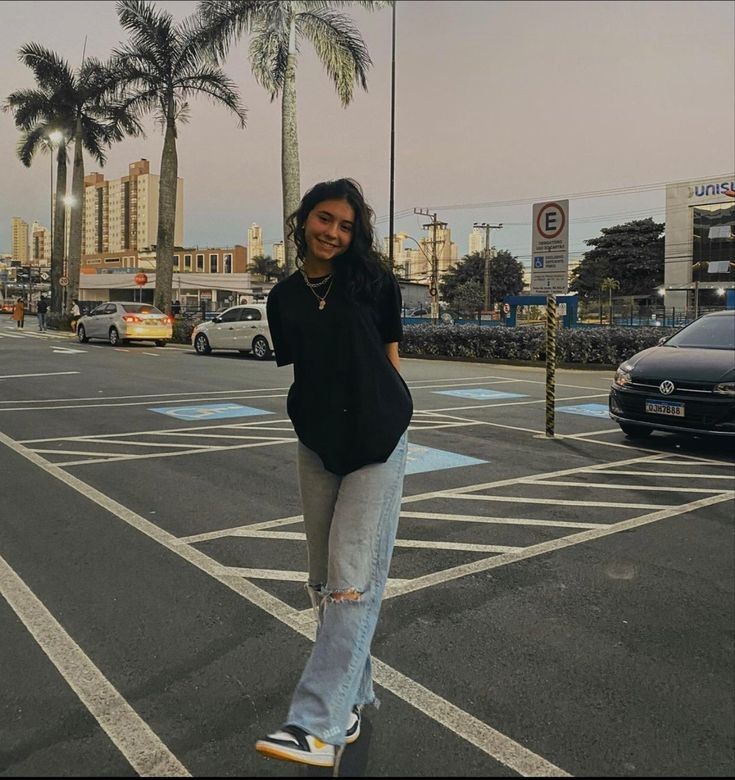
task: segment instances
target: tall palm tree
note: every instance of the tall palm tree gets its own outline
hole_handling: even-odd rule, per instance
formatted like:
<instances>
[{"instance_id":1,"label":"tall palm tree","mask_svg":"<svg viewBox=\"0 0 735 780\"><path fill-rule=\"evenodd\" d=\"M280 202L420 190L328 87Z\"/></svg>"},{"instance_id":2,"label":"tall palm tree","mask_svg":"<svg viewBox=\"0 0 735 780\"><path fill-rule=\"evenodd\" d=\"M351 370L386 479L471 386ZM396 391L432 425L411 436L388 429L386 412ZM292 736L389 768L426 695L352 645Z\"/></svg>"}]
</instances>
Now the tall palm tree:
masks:
<instances>
[{"instance_id":1,"label":"tall palm tree","mask_svg":"<svg viewBox=\"0 0 735 780\"><path fill-rule=\"evenodd\" d=\"M178 162L176 146L177 124L186 120L188 109L187 100L196 95L206 95L216 104L224 106L236 115L242 128L245 124L245 115L235 85L218 66L207 62L204 42L192 20L185 20L176 26L170 13L158 10L148 0L118 0L116 7L120 23L132 36L127 43L114 51L118 66L119 97L118 106L120 111L129 111L135 116L153 112L164 129L164 140L160 172L156 266L155 305L169 313L171 304Z\"/></svg>"},{"instance_id":2,"label":"tall palm tree","mask_svg":"<svg viewBox=\"0 0 735 780\"><path fill-rule=\"evenodd\" d=\"M295 243L287 235L286 218L297 209L301 195L296 108L296 61L301 37L310 40L333 82L344 107L351 102L356 82L367 91L366 74L371 62L364 40L352 20L336 9L349 5L360 5L371 10L391 5L390 0L357 0L349 3L329 0L199 0L198 11L203 23L205 40L219 58L225 57L231 45L245 32L251 32L250 53L251 68L256 79L270 94L272 101L280 94L282 127L281 146L283 213L286 268L289 275L295 269L296 251Z\"/></svg>"},{"instance_id":3,"label":"tall palm tree","mask_svg":"<svg viewBox=\"0 0 735 780\"><path fill-rule=\"evenodd\" d=\"M54 72L35 73L37 84L35 88L15 91L9 95L3 105L3 110L13 114L16 127L22 132L17 148L17 154L22 164L29 168L38 151L53 154L54 148L51 137L55 133L58 137L55 147L57 152L57 179L53 220L53 242L51 250L51 311L60 314L62 307L61 287L59 281L63 272L66 225L66 208L64 200L67 187L67 145L71 136L71 117L68 98L73 80L71 68L62 58L50 53L55 66Z\"/></svg>"},{"instance_id":4,"label":"tall palm tree","mask_svg":"<svg viewBox=\"0 0 735 780\"><path fill-rule=\"evenodd\" d=\"M609 325L612 326L613 322L612 295L614 290L620 290L620 283L613 277L605 277L601 283L601 290L607 290L609 294Z\"/></svg>"}]
</instances>

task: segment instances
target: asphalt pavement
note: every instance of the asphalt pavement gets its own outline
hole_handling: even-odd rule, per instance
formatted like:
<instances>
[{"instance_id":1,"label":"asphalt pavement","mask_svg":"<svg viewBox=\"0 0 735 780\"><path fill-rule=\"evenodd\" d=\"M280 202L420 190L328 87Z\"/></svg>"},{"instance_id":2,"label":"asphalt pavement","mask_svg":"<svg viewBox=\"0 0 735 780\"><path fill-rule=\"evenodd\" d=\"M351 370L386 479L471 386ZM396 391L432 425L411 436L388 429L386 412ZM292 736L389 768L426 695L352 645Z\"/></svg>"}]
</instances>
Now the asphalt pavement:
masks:
<instances>
[{"instance_id":1,"label":"asphalt pavement","mask_svg":"<svg viewBox=\"0 0 735 780\"><path fill-rule=\"evenodd\" d=\"M360 739L346 750L340 775L378 777L594 776L731 776L735 773L733 511L735 464L731 444L658 433L634 444L606 415L610 371L557 370L555 438L545 437L544 369L453 361L404 359L401 368L415 401L399 535L373 654L380 710L368 709ZM188 346L78 344L69 333L39 332L29 317L22 332L3 316L0 328L0 776L327 776L331 773L266 759L253 752L254 740L282 723L295 684L310 651L315 626L305 593L305 546L295 471L296 439L284 407L292 370L236 353L199 356Z\"/></svg>"}]
</instances>

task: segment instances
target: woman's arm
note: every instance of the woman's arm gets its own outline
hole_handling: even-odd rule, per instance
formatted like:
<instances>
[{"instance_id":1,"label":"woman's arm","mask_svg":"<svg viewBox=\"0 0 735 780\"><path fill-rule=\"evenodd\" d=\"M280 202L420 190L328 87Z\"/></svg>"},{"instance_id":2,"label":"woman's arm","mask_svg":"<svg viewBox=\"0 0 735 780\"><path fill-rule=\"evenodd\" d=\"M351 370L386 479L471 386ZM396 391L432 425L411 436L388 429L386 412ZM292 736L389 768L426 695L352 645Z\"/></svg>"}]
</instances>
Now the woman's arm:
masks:
<instances>
[{"instance_id":1,"label":"woman's arm","mask_svg":"<svg viewBox=\"0 0 735 780\"><path fill-rule=\"evenodd\" d=\"M400 372L400 361L398 347L398 342L392 342L384 345L385 347L386 354L388 358L396 370Z\"/></svg>"}]
</instances>

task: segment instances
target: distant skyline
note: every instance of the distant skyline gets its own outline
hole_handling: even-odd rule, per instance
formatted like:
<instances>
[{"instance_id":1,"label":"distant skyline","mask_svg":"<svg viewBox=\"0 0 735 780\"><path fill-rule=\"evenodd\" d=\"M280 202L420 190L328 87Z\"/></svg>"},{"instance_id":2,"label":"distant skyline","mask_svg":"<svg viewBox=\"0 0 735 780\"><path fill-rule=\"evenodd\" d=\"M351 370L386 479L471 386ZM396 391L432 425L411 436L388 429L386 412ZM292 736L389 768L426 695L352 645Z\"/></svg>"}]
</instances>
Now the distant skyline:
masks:
<instances>
[{"instance_id":1,"label":"distant skyline","mask_svg":"<svg viewBox=\"0 0 735 780\"><path fill-rule=\"evenodd\" d=\"M493 232L493 243L526 261L530 252L531 203L550 197L570 197L570 253L579 254L602 227L648 216L663 222L666 182L732 175L735 170L735 61L732 42L735 31L734 2L490 2L399 0L397 8L395 229L420 239L425 218L410 214L413 208L432 208L450 226L461 255L466 253L473 222L504 223L504 229ZM179 129L179 174L184 180L184 241L188 246L247 244L247 229L254 221L262 227L266 252L281 237L280 108L250 76L246 41L231 52L224 69L239 85L248 114L246 130L239 130L229 114L200 99L192 102L190 122ZM322 179L351 175L361 183L376 213L379 242L388 234L391 12L347 8L363 34L374 64L368 75L369 92L356 91L353 103L344 110L308 43L302 47L297 76L302 192ZM78 65L87 35L86 55L104 58L126 37L118 22L114 2L42 2L0 2L0 101L15 89L33 87L32 72L16 60L19 47L33 40ZM26 170L16 158L17 133L10 113L0 113L0 252L10 252L12 216L49 225L49 158L43 154ZM110 150L104 170L85 158L86 173L101 171L110 180L126 174L128 165L144 156L158 175L163 137L150 120L146 139L127 139ZM157 3L180 20L196 9L195 1ZM603 191L597 198L581 194Z\"/></svg>"}]
</instances>

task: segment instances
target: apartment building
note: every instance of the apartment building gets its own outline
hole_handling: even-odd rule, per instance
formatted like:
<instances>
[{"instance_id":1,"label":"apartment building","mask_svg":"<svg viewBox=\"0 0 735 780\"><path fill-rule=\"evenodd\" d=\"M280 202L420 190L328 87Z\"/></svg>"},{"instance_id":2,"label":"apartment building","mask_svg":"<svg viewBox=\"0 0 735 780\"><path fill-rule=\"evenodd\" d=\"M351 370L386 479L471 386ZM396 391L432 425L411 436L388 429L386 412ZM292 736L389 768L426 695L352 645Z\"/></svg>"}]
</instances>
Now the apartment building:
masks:
<instances>
[{"instance_id":1,"label":"apartment building","mask_svg":"<svg viewBox=\"0 0 735 780\"><path fill-rule=\"evenodd\" d=\"M50 230L34 221L31 228L30 262L35 265L50 265L51 255L51 251Z\"/></svg>"},{"instance_id":2,"label":"apartment building","mask_svg":"<svg viewBox=\"0 0 735 780\"><path fill-rule=\"evenodd\" d=\"M28 263L30 258L29 247L29 224L19 217L12 217L11 222L12 243L11 248L12 259L19 261L24 264Z\"/></svg>"},{"instance_id":3,"label":"apartment building","mask_svg":"<svg viewBox=\"0 0 735 780\"><path fill-rule=\"evenodd\" d=\"M158 205L160 177L151 173L149 161L142 159L129 165L128 175L115 180L106 180L102 174L95 172L85 176L84 211L82 226L82 263L108 262L117 257L129 261L137 252L150 250L156 244L158 227ZM174 243L180 247L183 243L183 180L179 178L177 184Z\"/></svg>"},{"instance_id":4,"label":"apartment building","mask_svg":"<svg viewBox=\"0 0 735 780\"><path fill-rule=\"evenodd\" d=\"M263 243L262 228L254 222L248 230L248 257L252 259L259 256L264 256L264 248Z\"/></svg>"},{"instance_id":5,"label":"apartment building","mask_svg":"<svg viewBox=\"0 0 735 780\"><path fill-rule=\"evenodd\" d=\"M272 250L273 252L272 257L277 264L282 266L285 265L285 246L283 241L278 241L273 244Z\"/></svg>"},{"instance_id":6,"label":"apartment building","mask_svg":"<svg viewBox=\"0 0 735 780\"><path fill-rule=\"evenodd\" d=\"M468 254L482 254L486 248L486 231L484 228L474 226L469 236L469 240L468 244L469 248Z\"/></svg>"}]
</instances>

